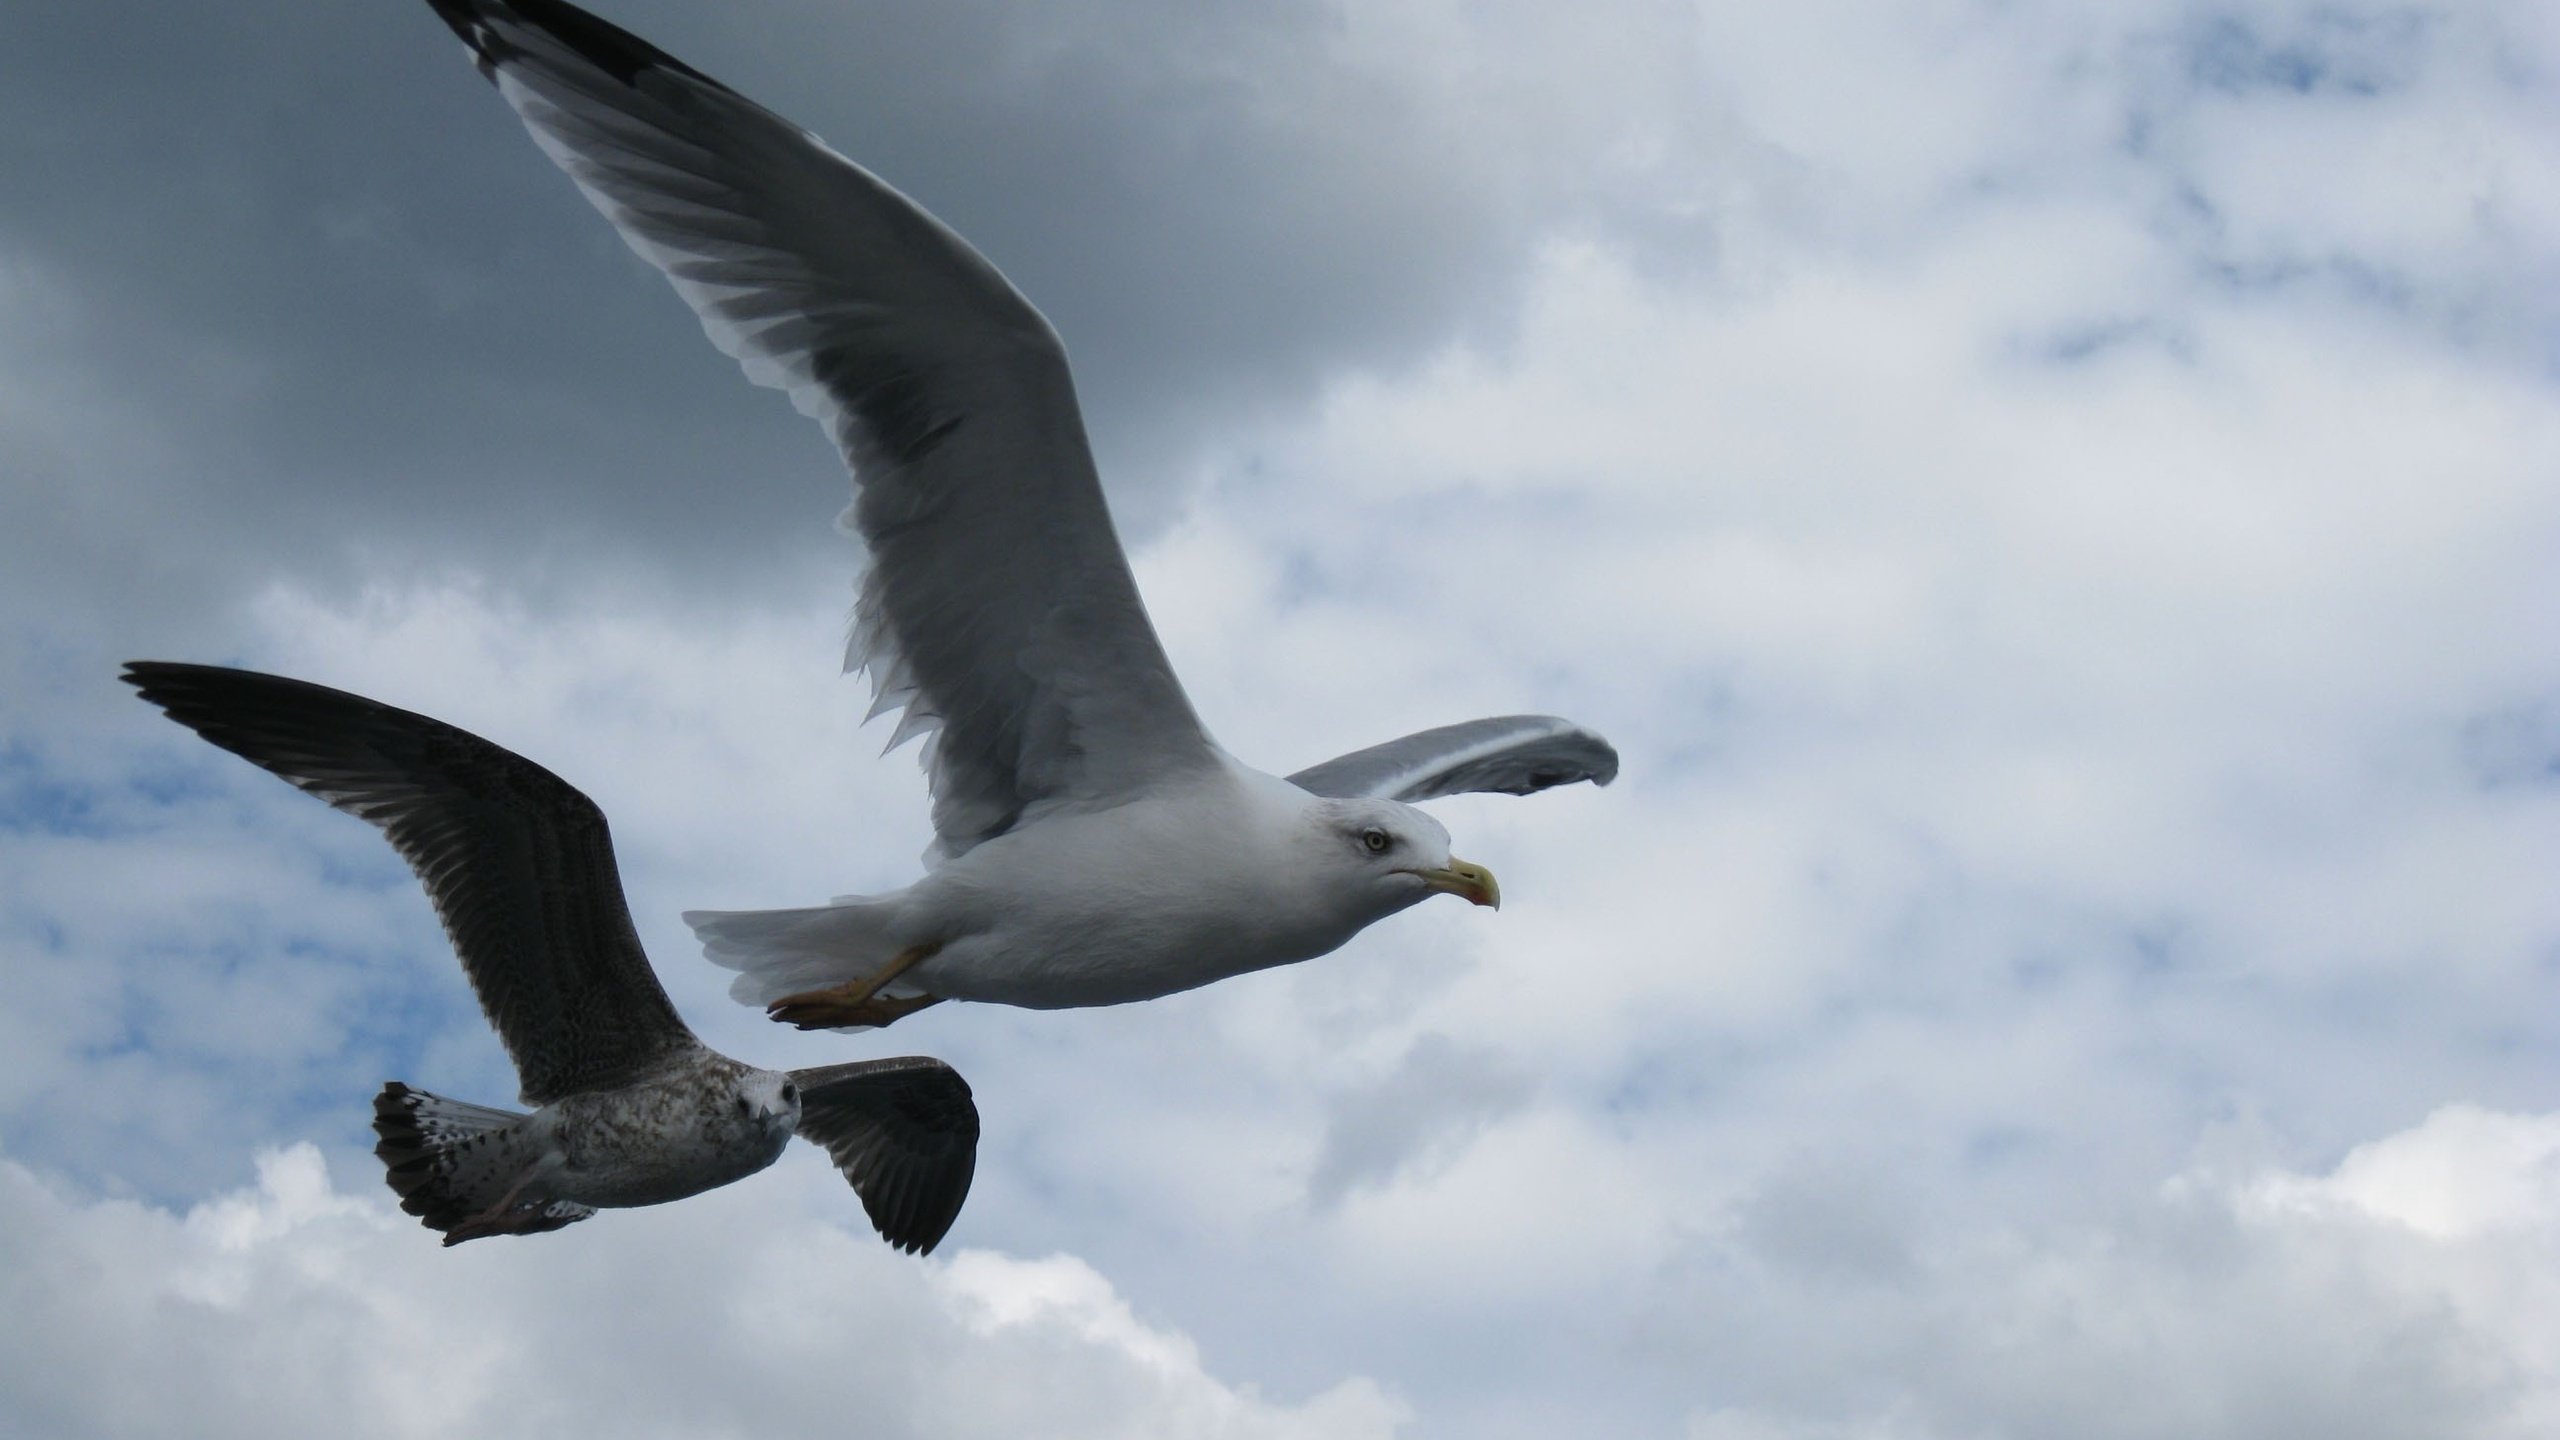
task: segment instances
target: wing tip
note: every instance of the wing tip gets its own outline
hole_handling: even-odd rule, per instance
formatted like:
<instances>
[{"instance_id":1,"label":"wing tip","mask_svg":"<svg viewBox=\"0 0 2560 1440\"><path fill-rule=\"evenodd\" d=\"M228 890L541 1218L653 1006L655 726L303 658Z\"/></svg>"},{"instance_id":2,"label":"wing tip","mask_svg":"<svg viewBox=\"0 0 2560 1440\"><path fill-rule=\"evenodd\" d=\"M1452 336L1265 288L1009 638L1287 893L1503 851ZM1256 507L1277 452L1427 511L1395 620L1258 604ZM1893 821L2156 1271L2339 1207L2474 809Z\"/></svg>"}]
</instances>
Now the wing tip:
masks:
<instances>
[{"instance_id":1,"label":"wing tip","mask_svg":"<svg viewBox=\"0 0 2560 1440\"><path fill-rule=\"evenodd\" d=\"M459 0L427 0L430 7L464 44L475 68L486 79L495 84L500 61L499 52L506 42L486 20L486 6Z\"/></svg>"},{"instance_id":2,"label":"wing tip","mask_svg":"<svg viewBox=\"0 0 2560 1440\"><path fill-rule=\"evenodd\" d=\"M1558 772L1534 786L1540 790L1587 780L1598 787L1606 787L1616 779L1620 770L1620 754L1605 737L1589 727L1562 717L1549 715L1537 717L1552 725L1555 738L1569 743L1582 752L1576 757L1581 763L1581 769ZM1533 781L1540 778L1533 773Z\"/></svg>"},{"instance_id":3,"label":"wing tip","mask_svg":"<svg viewBox=\"0 0 2560 1440\"><path fill-rule=\"evenodd\" d=\"M1578 727L1580 738L1587 742L1593 754L1591 768L1586 778L1597 787L1607 787L1617 779L1620 772L1621 762L1619 753L1613 745L1594 731Z\"/></svg>"},{"instance_id":4,"label":"wing tip","mask_svg":"<svg viewBox=\"0 0 2560 1440\"><path fill-rule=\"evenodd\" d=\"M208 668L186 662L150 660L129 660L121 663L117 679L143 693L147 699L153 688L181 681L187 673Z\"/></svg>"},{"instance_id":5,"label":"wing tip","mask_svg":"<svg viewBox=\"0 0 2560 1440\"><path fill-rule=\"evenodd\" d=\"M963 1209L973 1181L981 1124L970 1087L954 1066L930 1056L904 1056L792 1071L803 1092L802 1137L823 1148L858 1195L867 1219L884 1242L908 1254L929 1255L949 1233Z\"/></svg>"},{"instance_id":6,"label":"wing tip","mask_svg":"<svg viewBox=\"0 0 2560 1440\"><path fill-rule=\"evenodd\" d=\"M636 87L642 75L652 71L671 72L732 95L729 88L639 37L564 0L426 0L469 49L481 74L494 82L500 69L527 52L503 32L502 20L534 30L626 87Z\"/></svg>"},{"instance_id":7,"label":"wing tip","mask_svg":"<svg viewBox=\"0 0 2560 1440\"><path fill-rule=\"evenodd\" d=\"M117 679L133 688L139 697L182 724L203 733L255 698L260 690L298 683L248 670L190 662L152 660L130 660L122 663Z\"/></svg>"}]
</instances>

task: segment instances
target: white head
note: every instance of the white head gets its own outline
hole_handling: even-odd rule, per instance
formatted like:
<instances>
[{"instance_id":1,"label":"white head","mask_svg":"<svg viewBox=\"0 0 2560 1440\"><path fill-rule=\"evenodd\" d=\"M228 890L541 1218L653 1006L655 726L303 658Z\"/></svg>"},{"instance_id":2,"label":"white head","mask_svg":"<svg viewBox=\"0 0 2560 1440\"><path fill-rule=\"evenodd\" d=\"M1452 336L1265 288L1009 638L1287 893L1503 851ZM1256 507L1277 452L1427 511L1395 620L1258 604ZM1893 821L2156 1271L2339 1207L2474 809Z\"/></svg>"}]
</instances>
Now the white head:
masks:
<instances>
[{"instance_id":1,"label":"white head","mask_svg":"<svg viewBox=\"0 0 2560 1440\"><path fill-rule=\"evenodd\" d=\"M735 1082L730 1104L740 1121L776 1137L778 1142L787 1139L796 1128L801 1115L801 1094L790 1074L749 1067Z\"/></svg>"},{"instance_id":2,"label":"white head","mask_svg":"<svg viewBox=\"0 0 2560 1440\"><path fill-rule=\"evenodd\" d=\"M1390 799L1324 799L1315 806L1315 847L1339 877L1337 883L1373 907L1375 916L1393 913L1438 893L1456 894L1478 905L1499 908L1500 892L1490 870L1452 857L1448 832L1436 819L1414 807Z\"/></svg>"}]
</instances>

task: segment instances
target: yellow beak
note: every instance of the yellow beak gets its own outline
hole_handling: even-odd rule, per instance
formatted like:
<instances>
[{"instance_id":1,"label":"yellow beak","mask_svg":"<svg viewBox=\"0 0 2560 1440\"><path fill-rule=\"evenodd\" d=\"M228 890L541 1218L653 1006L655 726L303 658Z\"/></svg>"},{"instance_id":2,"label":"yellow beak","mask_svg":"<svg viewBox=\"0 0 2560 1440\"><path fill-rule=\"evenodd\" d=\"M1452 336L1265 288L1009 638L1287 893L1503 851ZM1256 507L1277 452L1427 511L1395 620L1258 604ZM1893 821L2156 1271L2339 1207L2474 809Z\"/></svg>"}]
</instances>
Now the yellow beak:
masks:
<instances>
[{"instance_id":1,"label":"yellow beak","mask_svg":"<svg viewBox=\"0 0 2560 1440\"><path fill-rule=\"evenodd\" d=\"M1458 895L1474 904L1498 909L1500 905L1500 890L1493 874L1486 867L1453 858L1447 867L1414 871L1431 891Z\"/></svg>"}]
</instances>

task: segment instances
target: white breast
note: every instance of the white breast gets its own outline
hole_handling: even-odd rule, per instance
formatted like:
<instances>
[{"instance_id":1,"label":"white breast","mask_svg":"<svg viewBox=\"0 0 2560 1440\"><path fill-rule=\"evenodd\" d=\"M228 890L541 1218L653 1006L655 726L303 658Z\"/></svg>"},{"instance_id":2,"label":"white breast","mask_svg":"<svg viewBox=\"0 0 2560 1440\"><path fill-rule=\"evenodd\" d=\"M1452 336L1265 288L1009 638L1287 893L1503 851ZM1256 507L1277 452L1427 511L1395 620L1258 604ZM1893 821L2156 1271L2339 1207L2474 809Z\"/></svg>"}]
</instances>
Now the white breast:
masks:
<instances>
[{"instance_id":1,"label":"white breast","mask_svg":"<svg viewBox=\"0 0 2560 1440\"><path fill-rule=\"evenodd\" d=\"M1337 947L1371 917L1354 914L1326 871L1308 864L1307 830L1314 801L1305 792L1239 766L1231 773L1101 812L1052 815L980 846L935 872L911 892L955 937L916 976L921 987L946 997L1046 1008L1121 1003L1160 996L1252 970L1301 960Z\"/></svg>"}]
</instances>

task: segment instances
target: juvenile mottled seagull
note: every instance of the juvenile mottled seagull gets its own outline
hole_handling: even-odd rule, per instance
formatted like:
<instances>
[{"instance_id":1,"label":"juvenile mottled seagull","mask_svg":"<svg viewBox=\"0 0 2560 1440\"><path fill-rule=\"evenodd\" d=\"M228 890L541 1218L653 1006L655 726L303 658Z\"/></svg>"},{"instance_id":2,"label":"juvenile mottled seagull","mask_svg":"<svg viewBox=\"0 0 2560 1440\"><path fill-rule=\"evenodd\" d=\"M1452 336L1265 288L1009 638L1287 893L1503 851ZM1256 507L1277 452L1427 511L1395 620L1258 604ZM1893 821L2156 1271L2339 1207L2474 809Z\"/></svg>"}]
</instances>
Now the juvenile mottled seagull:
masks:
<instances>
[{"instance_id":1,"label":"juvenile mottled seagull","mask_svg":"<svg viewBox=\"0 0 2560 1440\"><path fill-rule=\"evenodd\" d=\"M924 878L904 891L803 909L686 914L713 961L742 972L731 993L803 1028L879 1026L945 998L1051 1008L1139 1001L1331 951L1369 924L1440 892L1495 906L1494 876L1450 855L1446 831L1411 802L1472 789L1522 793L1616 774L1616 753L1592 731L1551 716L1506 716L1426 731L1280 778L1240 763L1211 740L1167 663L1107 514L1060 340L1040 313L960 236L814 136L642 41L559 0L430 0L546 153L696 311L714 343L824 426L853 471L856 496L842 523L868 547L846 666L870 672L877 713L902 710L890 747L923 734L937 836Z\"/></svg>"},{"instance_id":2,"label":"juvenile mottled seagull","mask_svg":"<svg viewBox=\"0 0 2560 1440\"><path fill-rule=\"evenodd\" d=\"M590 799L546 770L480 738L430 718L306 682L226 668L148 661L129 664L123 677L174 720L340 809L379 826L421 879L485 1012L518 1068L527 1114L459 1102L390 1081L375 1100L377 1150L404 1208L453 1244L485 1236L551 1231L607 1208L667 1203L748 1176L774 1163L795 1131L829 1151L885 1240L908 1251L929 1252L956 1219L972 1179L979 1122L968 1085L942 1061L915 1056L777 1073L712 1052L684 1026L653 974L630 921L604 816Z\"/></svg>"}]
</instances>

